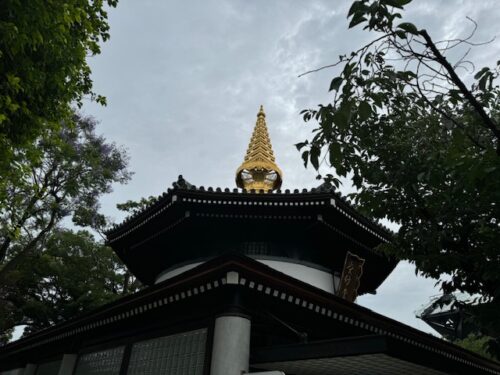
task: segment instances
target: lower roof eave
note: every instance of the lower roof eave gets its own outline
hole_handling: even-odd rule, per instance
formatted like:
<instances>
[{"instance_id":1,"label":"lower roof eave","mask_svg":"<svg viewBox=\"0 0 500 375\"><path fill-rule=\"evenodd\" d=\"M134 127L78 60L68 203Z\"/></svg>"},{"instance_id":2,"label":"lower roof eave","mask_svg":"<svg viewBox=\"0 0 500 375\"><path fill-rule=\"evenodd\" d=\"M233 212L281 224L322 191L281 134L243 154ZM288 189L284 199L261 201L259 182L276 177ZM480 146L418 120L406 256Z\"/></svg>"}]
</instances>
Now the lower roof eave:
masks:
<instances>
[{"instance_id":1,"label":"lower roof eave","mask_svg":"<svg viewBox=\"0 0 500 375\"><path fill-rule=\"evenodd\" d=\"M69 344L84 336L93 337L101 335L105 330L116 331L120 327L147 321L154 316L162 316L181 305L187 307L199 302L201 298L211 298L217 294L237 290L247 293L253 300L286 310L295 309L301 317L306 318L320 327L323 323L333 327L345 328L345 332L367 332L368 338L352 337L348 340L365 340L356 342L357 351L361 347L359 343L366 345L375 340L377 351L373 354L405 358L408 352L412 356L406 359L410 362L416 356L412 353L422 353L423 357L438 358L437 362L452 363L470 370L470 374L500 374L500 364L489 360L437 338L338 297L284 274L248 257L235 254L227 254L202 264L182 274L155 285L133 295L128 296L76 318L41 331L0 348L0 369L14 355L22 359L30 352L37 351L42 347L51 347ZM340 345L347 346L347 340L337 345L331 340L326 344L317 344L326 351L324 358L328 358L329 350ZM298 352L304 352L305 348L312 348L298 346ZM455 371L460 374L465 372Z\"/></svg>"},{"instance_id":2,"label":"lower roof eave","mask_svg":"<svg viewBox=\"0 0 500 375\"><path fill-rule=\"evenodd\" d=\"M473 363L467 365L457 362L450 358L444 358L440 355L422 349L409 344L403 343L384 335L365 335L367 336L352 337L297 344L266 347L252 350L251 367L255 369L266 370L277 370L298 375L342 375L346 374L369 375L375 374L394 375L409 373L417 375L476 374L494 374L499 372Z\"/></svg>"}]
</instances>

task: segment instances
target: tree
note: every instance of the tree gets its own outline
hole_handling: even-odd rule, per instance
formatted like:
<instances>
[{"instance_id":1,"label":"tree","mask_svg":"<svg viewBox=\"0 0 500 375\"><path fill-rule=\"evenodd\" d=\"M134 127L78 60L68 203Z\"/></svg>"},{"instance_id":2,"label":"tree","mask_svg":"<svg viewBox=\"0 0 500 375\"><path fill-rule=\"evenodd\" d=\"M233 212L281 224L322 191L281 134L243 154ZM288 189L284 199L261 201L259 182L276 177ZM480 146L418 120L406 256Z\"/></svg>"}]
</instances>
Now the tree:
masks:
<instances>
[{"instance_id":1,"label":"tree","mask_svg":"<svg viewBox=\"0 0 500 375\"><path fill-rule=\"evenodd\" d=\"M306 165L309 161L318 171L322 158L332 166L338 176L351 177L356 192L349 196L366 214L378 219L387 218L401 226L392 243L381 248L388 253L413 262L423 275L438 278L444 292L461 291L480 295L488 314L475 316L490 336L500 337L500 314L491 321L491 311L500 311L500 254L498 248L500 241L500 92L498 84L500 61L493 68L485 67L477 71L472 84L466 84L457 73L462 67L471 71L473 64L464 58L452 63L444 56L450 49L473 44L472 39L476 25L472 20L473 32L467 38L434 42L426 30L405 22L395 22L403 16L399 11L412 0L354 1L349 11L350 28L362 24L364 28L378 35L375 39L350 54L340 56L339 61L327 67L339 69L339 74L331 81L330 88L334 95L332 103L302 112L305 121L315 120L318 125L311 140L297 144ZM330 173L324 177L338 186L340 181ZM444 273L450 278L440 278Z\"/></svg>"},{"instance_id":2,"label":"tree","mask_svg":"<svg viewBox=\"0 0 500 375\"><path fill-rule=\"evenodd\" d=\"M114 253L111 248L95 241L93 235L87 231L76 232L65 229L56 229L47 239L43 252L32 254L10 274L3 311L2 330L9 332L15 325L25 325L24 335L63 321L107 303L131 292L138 290L139 284L127 271Z\"/></svg>"},{"instance_id":3,"label":"tree","mask_svg":"<svg viewBox=\"0 0 500 375\"><path fill-rule=\"evenodd\" d=\"M154 196L150 196L146 198L142 197L139 201L135 201L129 200L127 202L123 203L117 204L117 209L132 215L136 214L142 211L154 203L158 200L158 198Z\"/></svg>"},{"instance_id":4,"label":"tree","mask_svg":"<svg viewBox=\"0 0 500 375\"><path fill-rule=\"evenodd\" d=\"M87 226L100 231L106 224L106 218L99 213L99 197L103 194L111 191L111 184L115 182L124 183L131 177L127 169L128 158L123 150L95 133L96 122L91 118L75 115L72 124L62 124L60 129L46 131L27 148L17 151L14 156L16 171L6 176L0 190L0 216L0 288L8 273L19 265L25 257L42 251L44 241L53 229L65 218L70 217L76 225Z\"/></svg>"},{"instance_id":5,"label":"tree","mask_svg":"<svg viewBox=\"0 0 500 375\"><path fill-rule=\"evenodd\" d=\"M15 151L13 155L13 172L4 176L0 189L0 304L0 320L6 329L20 322L30 322L33 330L57 321L56 315L63 319L70 314L59 309L63 305L67 307L72 299L80 299L74 291L69 300L57 294L57 290L80 282L79 277L89 277L87 272L79 275L70 272L64 273L48 262L56 256L56 243L62 246L59 251L68 253L63 263L70 266L74 254L70 242L75 242L87 259L98 250L104 258L92 257L96 261L110 262L109 251L91 241L85 232L73 233L60 232L63 219L71 219L75 225L89 227L101 234L107 224L107 220L99 211L99 199L102 194L110 192L112 183L125 183L131 176L127 169L128 159L126 152L95 133L96 121L75 114L69 123L63 122L58 129L47 129L27 147ZM25 296L34 296L36 287L43 288L45 294L52 294L54 300L35 301L45 309L46 318L42 319L40 314L31 316L27 311L28 305L23 305ZM102 302L102 298L94 293L92 301L85 301L86 308ZM96 273L95 280L101 278L101 282L111 279L109 275ZM123 273L123 277L130 279L129 273ZM32 283L21 288L27 281ZM58 284L50 277L56 277ZM55 301L62 298L62 304ZM130 281L124 280L126 286ZM40 266L46 270L42 272ZM44 294L38 290L39 295Z\"/></svg>"},{"instance_id":6,"label":"tree","mask_svg":"<svg viewBox=\"0 0 500 375\"><path fill-rule=\"evenodd\" d=\"M48 127L58 128L61 120L71 119L71 104L81 105L84 96L104 104L105 98L96 94L92 90L91 72L86 60L87 56L100 54L99 42L109 39L109 29L105 6L115 7L118 0L82 0L60 1L30 0L3 0L0 9L0 171L8 170L16 149L30 142L41 134L42 129Z\"/></svg>"},{"instance_id":7,"label":"tree","mask_svg":"<svg viewBox=\"0 0 500 375\"><path fill-rule=\"evenodd\" d=\"M485 347L491 338L487 336L479 336L472 334L461 340L454 341L454 344L482 355L483 356L490 359L495 359L490 353L485 350Z\"/></svg>"}]
</instances>

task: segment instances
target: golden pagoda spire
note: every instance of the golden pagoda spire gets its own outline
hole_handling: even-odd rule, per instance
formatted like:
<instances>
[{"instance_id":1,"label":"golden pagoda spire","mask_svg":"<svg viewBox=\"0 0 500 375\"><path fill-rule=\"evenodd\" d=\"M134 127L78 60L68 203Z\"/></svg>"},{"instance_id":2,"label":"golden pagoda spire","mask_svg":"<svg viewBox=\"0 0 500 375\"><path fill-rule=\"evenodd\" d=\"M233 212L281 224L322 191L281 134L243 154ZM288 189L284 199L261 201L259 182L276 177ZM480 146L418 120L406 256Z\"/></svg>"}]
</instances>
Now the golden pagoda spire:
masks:
<instances>
[{"instance_id":1,"label":"golden pagoda spire","mask_svg":"<svg viewBox=\"0 0 500 375\"><path fill-rule=\"evenodd\" d=\"M258 192L261 190L267 191L279 189L282 183L282 172L276 164L267 128L262 104L258 113L255 127L247 151L244 161L240 167L236 170L236 183L238 187L248 190L254 189Z\"/></svg>"}]
</instances>

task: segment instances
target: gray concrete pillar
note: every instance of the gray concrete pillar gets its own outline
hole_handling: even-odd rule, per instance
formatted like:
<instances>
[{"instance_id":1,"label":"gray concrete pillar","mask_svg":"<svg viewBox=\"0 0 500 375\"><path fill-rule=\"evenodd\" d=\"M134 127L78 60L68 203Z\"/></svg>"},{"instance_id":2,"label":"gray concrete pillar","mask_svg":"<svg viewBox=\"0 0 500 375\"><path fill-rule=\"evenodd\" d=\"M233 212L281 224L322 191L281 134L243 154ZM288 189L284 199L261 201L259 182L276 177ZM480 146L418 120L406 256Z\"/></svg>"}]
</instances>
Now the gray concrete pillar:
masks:
<instances>
[{"instance_id":1,"label":"gray concrete pillar","mask_svg":"<svg viewBox=\"0 0 500 375\"><path fill-rule=\"evenodd\" d=\"M248 372L249 367L251 323L249 319L241 316L222 316L217 318L216 317L213 341L213 345L210 375L239 375Z\"/></svg>"},{"instance_id":2,"label":"gray concrete pillar","mask_svg":"<svg viewBox=\"0 0 500 375\"><path fill-rule=\"evenodd\" d=\"M35 375L36 371L36 364L27 364L24 369L23 375Z\"/></svg>"},{"instance_id":3,"label":"gray concrete pillar","mask_svg":"<svg viewBox=\"0 0 500 375\"><path fill-rule=\"evenodd\" d=\"M64 354L59 369L58 375L72 375L76 364L77 358L77 354Z\"/></svg>"}]
</instances>

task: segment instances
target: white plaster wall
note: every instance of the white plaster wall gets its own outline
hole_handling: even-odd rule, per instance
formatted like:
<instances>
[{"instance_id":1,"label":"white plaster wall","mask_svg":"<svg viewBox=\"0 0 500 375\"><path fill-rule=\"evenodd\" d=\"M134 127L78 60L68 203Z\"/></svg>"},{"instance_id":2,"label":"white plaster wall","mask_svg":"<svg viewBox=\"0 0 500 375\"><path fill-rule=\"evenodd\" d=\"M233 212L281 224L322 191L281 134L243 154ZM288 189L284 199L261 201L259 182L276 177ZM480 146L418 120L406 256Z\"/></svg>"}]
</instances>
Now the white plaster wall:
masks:
<instances>
[{"instance_id":1,"label":"white plaster wall","mask_svg":"<svg viewBox=\"0 0 500 375\"><path fill-rule=\"evenodd\" d=\"M278 271L326 291L330 293L334 293L334 278L332 274L328 272L304 265L280 260L256 259L258 261ZM196 262L194 263L188 264L161 274L155 282L158 283L171 278L189 270L201 264L203 262ZM335 277L335 285L338 285L338 277Z\"/></svg>"},{"instance_id":2,"label":"white plaster wall","mask_svg":"<svg viewBox=\"0 0 500 375\"><path fill-rule=\"evenodd\" d=\"M171 271L161 273L156 280L155 283L156 284L168 279L172 278L193 268L203 263L204 262L194 262L196 263L192 263L170 270Z\"/></svg>"},{"instance_id":3,"label":"white plaster wall","mask_svg":"<svg viewBox=\"0 0 500 375\"><path fill-rule=\"evenodd\" d=\"M276 270L309 284L326 291L330 293L334 293L334 283L332 274L315 268L295 263L283 261L256 259L260 262L263 263Z\"/></svg>"}]
</instances>

